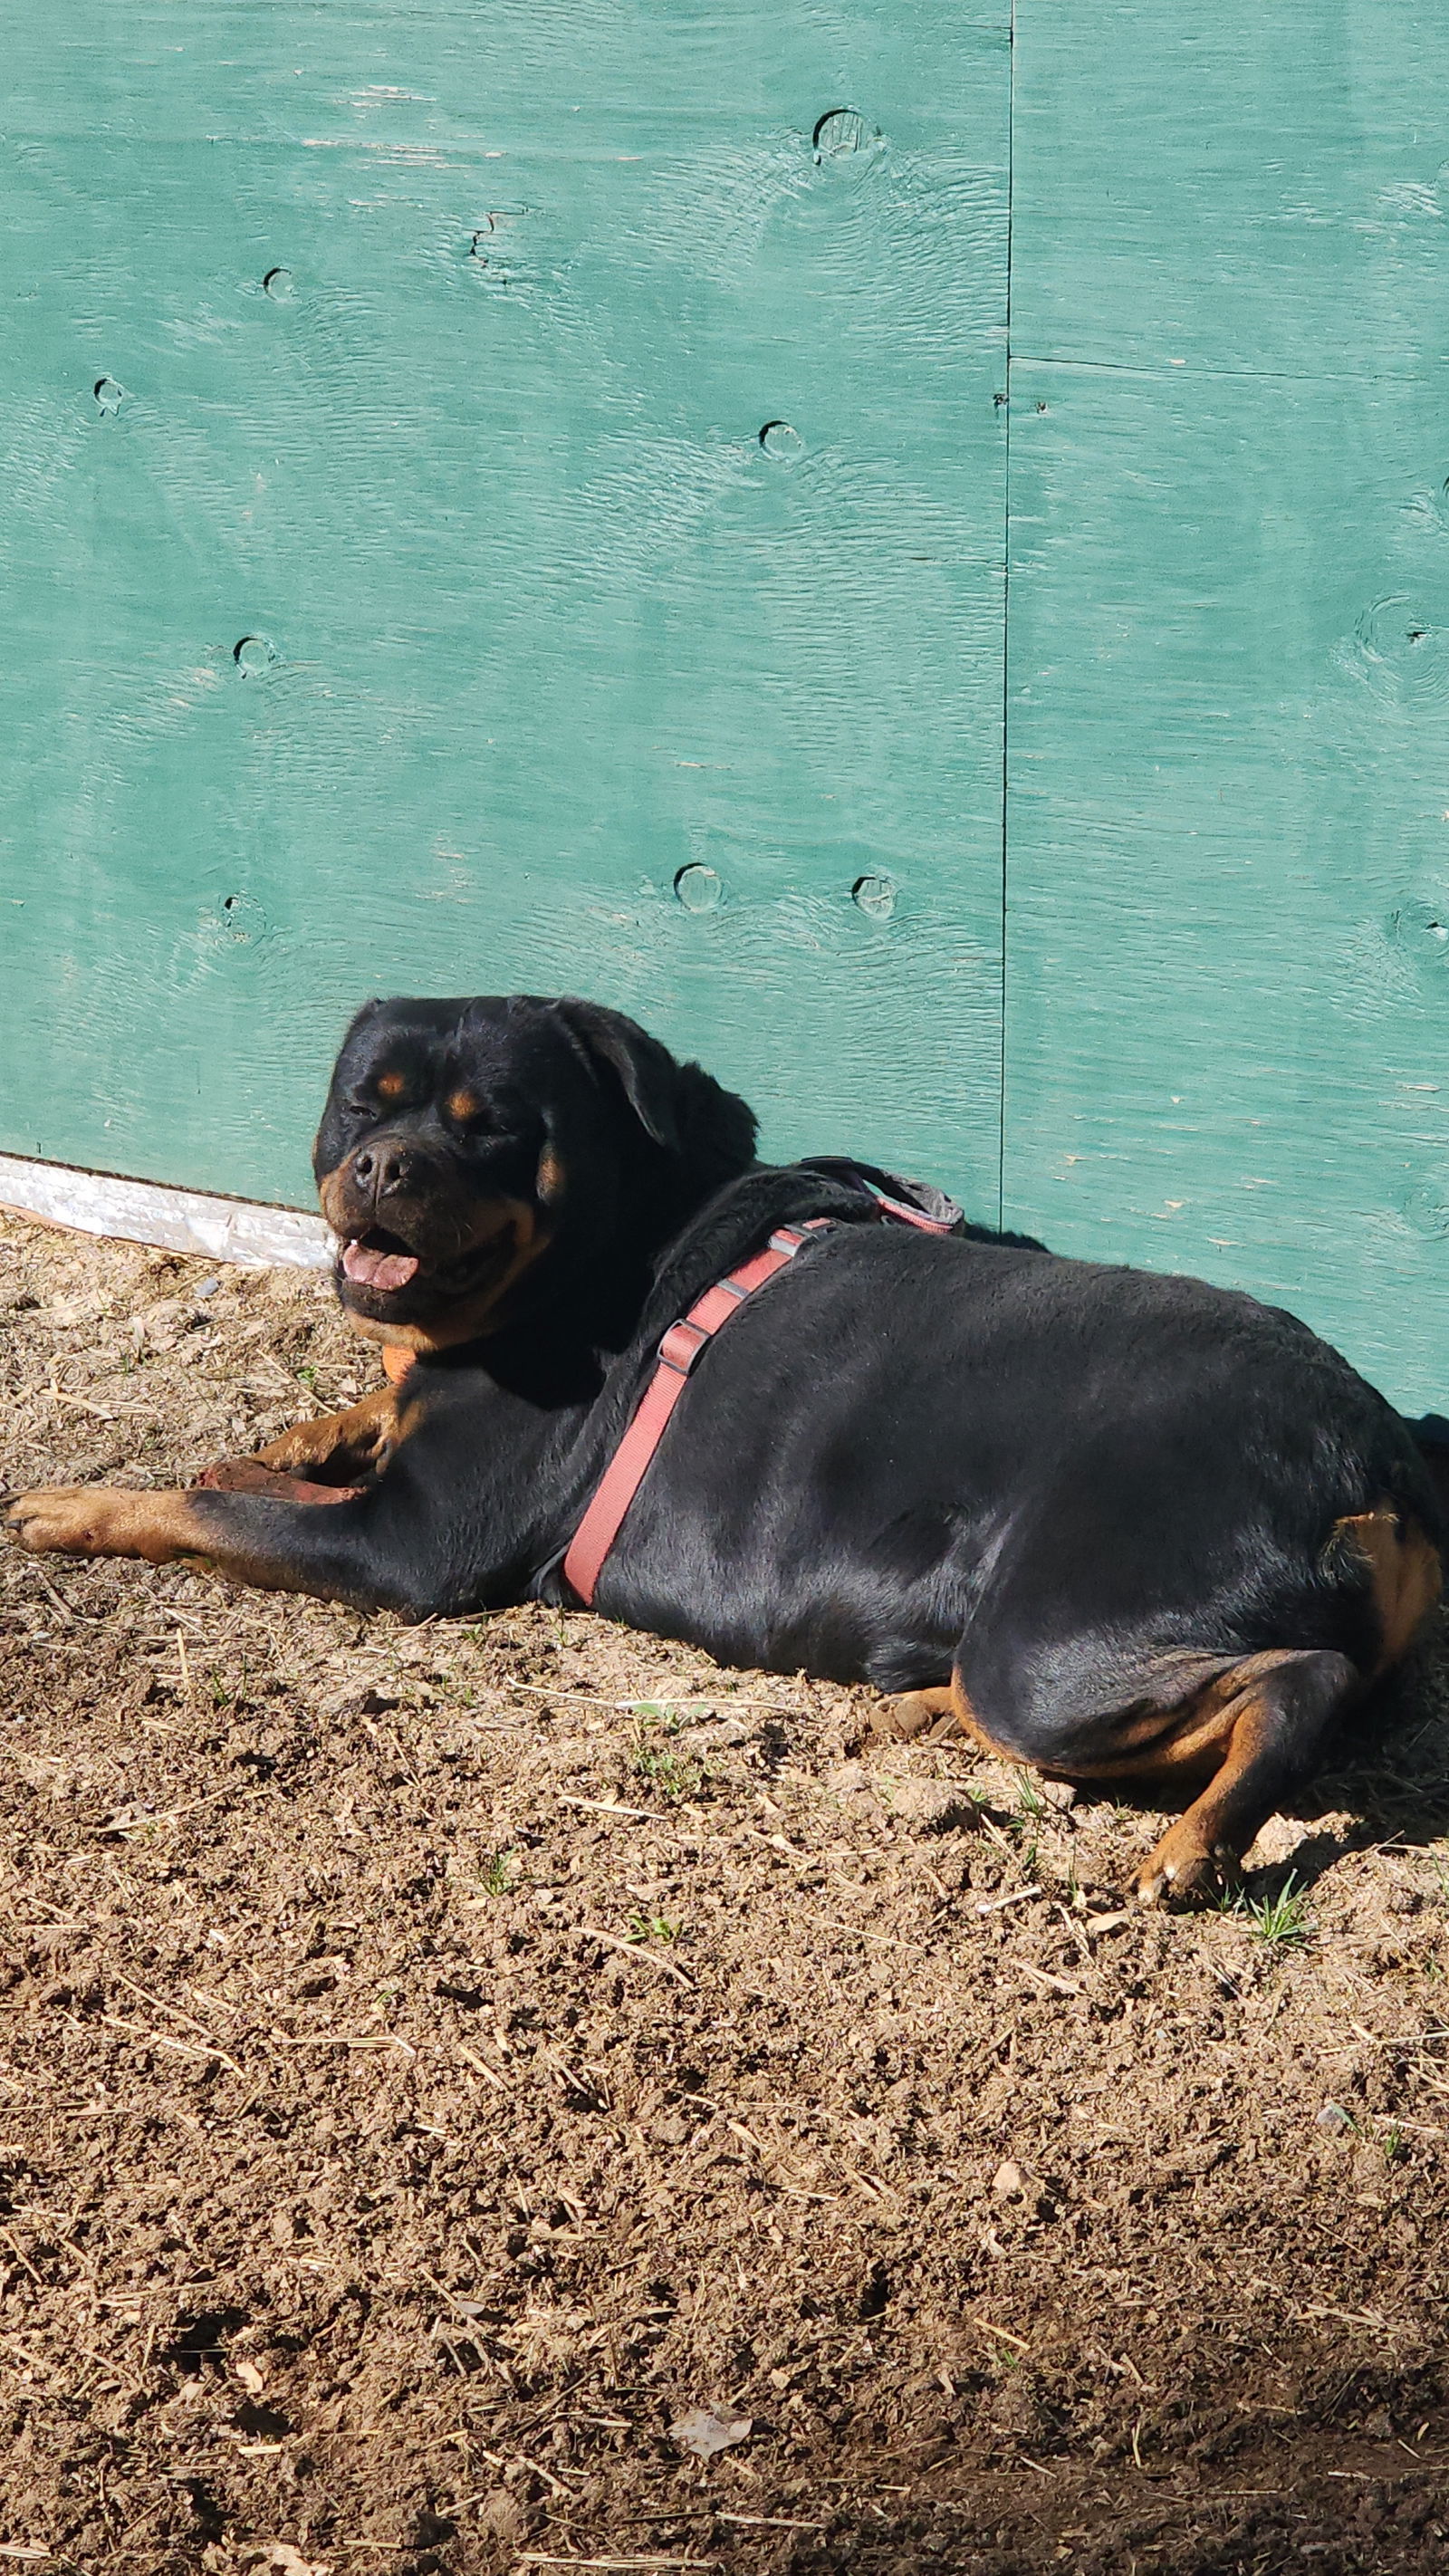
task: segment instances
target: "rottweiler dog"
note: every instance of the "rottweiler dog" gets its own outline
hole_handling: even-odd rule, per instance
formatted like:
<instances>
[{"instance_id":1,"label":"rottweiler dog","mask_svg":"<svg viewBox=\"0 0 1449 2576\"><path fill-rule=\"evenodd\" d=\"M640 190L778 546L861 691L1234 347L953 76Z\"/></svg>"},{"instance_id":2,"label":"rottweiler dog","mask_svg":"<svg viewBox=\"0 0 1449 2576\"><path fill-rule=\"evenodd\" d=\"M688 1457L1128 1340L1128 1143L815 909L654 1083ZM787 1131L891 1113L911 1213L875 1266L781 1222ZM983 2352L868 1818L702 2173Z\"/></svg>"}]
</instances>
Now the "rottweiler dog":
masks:
<instances>
[{"instance_id":1,"label":"rottweiler dog","mask_svg":"<svg viewBox=\"0 0 1449 2576\"><path fill-rule=\"evenodd\" d=\"M1197 1795L1140 1869L1144 1901L1206 1893L1319 1761L1326 1734L1401 1657L1440 1594L1442 1528L1436 1491L1410 1427L1339 1356L1290 1315L1200 1282L1078 1261L976 1228L936 1239L883 1220L878 1201L836 1169L758 1165L748 1106L620 1015L579 1001L516 998L369 1003L345 1037L315 1147L321 1203L339 1241L336 1290L358 1331L410 1356L398 1383L272 1444L254 1473L332 1489L326 1506L275 1490L41 1490L12 1501L7 1518L27 1548L206 1562L235 1580L424 1615L573 1597L562 1566L573 1535L655 1371L662 1336L703 1292L787 1226L807 1239L703 1349L597 1577L597 1607L629 1626L697 1643L725 1663L867 1683L904 1697L901 1728L952 1721L982 1748L1070 1779Z\"/></svg>"}]
</instances>

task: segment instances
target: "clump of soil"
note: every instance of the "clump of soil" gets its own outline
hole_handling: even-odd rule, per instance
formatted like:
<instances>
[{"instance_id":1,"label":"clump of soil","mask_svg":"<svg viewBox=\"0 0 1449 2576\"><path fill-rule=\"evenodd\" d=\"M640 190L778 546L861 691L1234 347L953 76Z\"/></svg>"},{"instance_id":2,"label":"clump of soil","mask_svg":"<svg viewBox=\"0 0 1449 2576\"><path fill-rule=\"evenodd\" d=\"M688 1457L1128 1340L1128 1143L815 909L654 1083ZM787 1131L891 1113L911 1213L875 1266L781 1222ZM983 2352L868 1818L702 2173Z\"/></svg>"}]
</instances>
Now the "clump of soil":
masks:
<instances>
[{"instance_id":1,"label":"clump of soil","mask_svg":"<svg viewBox=\"0 0 1449 2576\"><path fill-rule=\"evenodd\" d=\"M1434 1642L1358 1757L1262 1839L1237 1910L1144 1918L1119 1893L1159 1819L1065 1795L950 1745L870 1750L868 1693L721 1671L694 1653L541 1609L422 1627L228 1589L194 1572L25 1558L0 1557L5 2007L0 2037L0 2564L272 2576L470 2576L554 2566L781 2571L1379 2571L1443 2566L1449 2529L1444 2140L1449 2136L1449 1781L1443 1644ZM0 1220L4 1481L176 1481L360 1390L372 1368L313 1277L230 1271Z\"/></svg>"}]
</instances>

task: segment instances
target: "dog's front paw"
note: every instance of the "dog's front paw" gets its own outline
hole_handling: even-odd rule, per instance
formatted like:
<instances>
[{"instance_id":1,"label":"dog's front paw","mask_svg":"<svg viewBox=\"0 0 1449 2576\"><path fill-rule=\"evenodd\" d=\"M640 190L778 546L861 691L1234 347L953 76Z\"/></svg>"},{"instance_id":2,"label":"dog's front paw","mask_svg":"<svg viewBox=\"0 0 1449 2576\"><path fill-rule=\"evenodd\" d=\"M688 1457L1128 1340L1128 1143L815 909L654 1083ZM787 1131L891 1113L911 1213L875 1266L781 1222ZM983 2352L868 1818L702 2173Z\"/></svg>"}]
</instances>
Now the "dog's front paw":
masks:
<instances>
[{"instance_id":1,"label":"dog's front paw","mask_svg":"<svg viewBox=\"0 0 1449 2576\"><path fill-rule=\"evenodd\" d=\"M279 1473L310 1478L316 1470L338 1472L350 1482L361 1476L380 1473L390 1454L397 1430L397 1399L393 1386L375 1392L344 1412L298 1424L265 1445L257 1454L257 1464Z\"/></svg>"},{"instance_id":2,"label":"dog's front paw","mask_svg":"<svg viewBox=\"0 0 1449 2576\"><path fill-rule=\"evenodd\" d=\"M293 1475L330 1463L339 1445L330 1420L300 1424L266 1444L249 1463L271 1473Z\"/></svg>"},{"instance_id":3,"label":"dog's front paw","mask_svg":"<svg viewBox=\"0 0 1449 2576\"><path fill-rule=\"evenodd\" d=\"M201 1563L209 1559L209 1531L182 1494L97 1487L61 1487L33 1491L10 1499L4 1520L19 1543L33 1553L57 1552L74 1555L139 1557L159 1566L183 1556Z\"/></svg>"},{"instance_id":4,"label":"dog's front paw","mask_svg":"<svg viewBox=\"0 0 1449 2576\"><path fill-rule=\"evenodd\" d=\"M35 1553L56 1552L94 1556L114 1551L107 1535L108 1506L114 1498L103 1488L61 1487L28 1492L12 1499L5 1510L6 1525L22 1546Z\"/></svg>"},{"instance_id":5,"label":"dog's front paw","mask_svg":"<svg viewBox=\"0 0 1449 2576\"><path fill-rule=\"evenodd\" d=\"M947 1687L921 1690L885 1697L872 1712L868 1728L869 1739L876 1742L909 1741L925 1737L927 1741L938 1741L958 1731L958 1718L951 1690Z\"/></svg>"}]
</instances>

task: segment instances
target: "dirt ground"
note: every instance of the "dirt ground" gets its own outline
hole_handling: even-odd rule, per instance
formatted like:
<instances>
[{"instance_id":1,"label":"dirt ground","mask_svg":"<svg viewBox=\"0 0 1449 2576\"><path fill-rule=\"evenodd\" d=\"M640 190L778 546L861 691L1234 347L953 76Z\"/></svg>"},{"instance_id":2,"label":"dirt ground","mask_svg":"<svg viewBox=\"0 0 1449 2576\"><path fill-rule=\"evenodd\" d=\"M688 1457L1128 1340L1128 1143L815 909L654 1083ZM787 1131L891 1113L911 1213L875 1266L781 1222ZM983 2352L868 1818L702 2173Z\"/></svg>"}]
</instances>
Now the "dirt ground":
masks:
<instances>
[{"instance_id":1,"label":"dirt ground","mask_svg":"<svg viewBox=\"0 0 1449 2576\"><path fill-rule=\"evenodd\" d=\"M1448 2553L1449 1665L1436 1639L1361 1755L1264 1836L1236 1910L1143 1918L1119 1894L1157 1819L1053 1791L952 1748L871 1750L868 1694L717 1670L699 1655L541 1609L426 1627L232 1591L196 1572L35 1560L0 1556L4 1936L0 1952L0 2565L300 2576L482 2576L537 2569L788 2571L1334 2571L1442 2568ZM173 1481L356 1393L373 1367L312 1276L235 1272L0 1220L1 1481Z\"/></svg>"}]
</instances>

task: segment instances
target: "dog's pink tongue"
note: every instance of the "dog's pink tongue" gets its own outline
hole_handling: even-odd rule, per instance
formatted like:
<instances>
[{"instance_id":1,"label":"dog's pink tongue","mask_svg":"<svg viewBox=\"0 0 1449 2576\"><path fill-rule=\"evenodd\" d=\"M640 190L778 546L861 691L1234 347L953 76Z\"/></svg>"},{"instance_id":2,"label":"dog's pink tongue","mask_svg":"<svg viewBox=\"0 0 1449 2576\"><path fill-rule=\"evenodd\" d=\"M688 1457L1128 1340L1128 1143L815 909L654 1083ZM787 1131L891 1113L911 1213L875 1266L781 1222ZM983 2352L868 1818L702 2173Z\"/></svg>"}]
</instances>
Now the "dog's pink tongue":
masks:
<instances>
[{"instance_id":1,"label":"dog's pink tongue","mask_svg":"<svg viewBox=\"0 0 1449 2576\"><path fill-rule=\"evenodd\" d=\"M346 1245L343 1255L344 1274L354 1282L371 1286L385 1293L401 1288L413 1279L419 1267L418 1259L412 1255L381 1252L354 1240Z\"/></svg>"}]
</instances>

